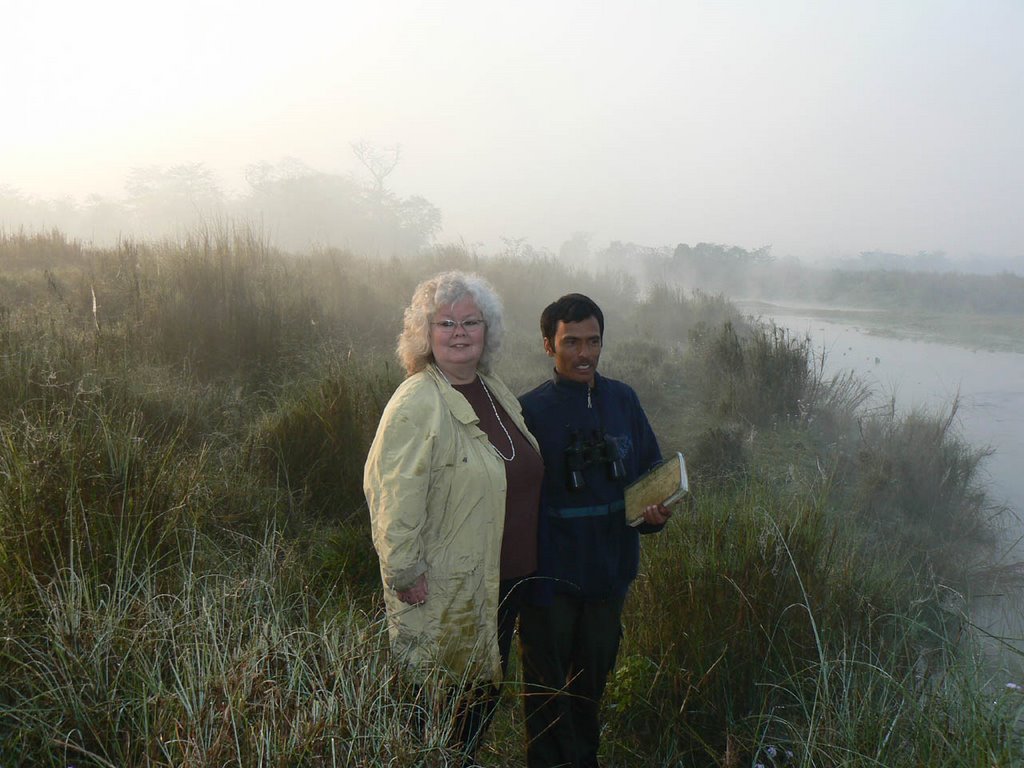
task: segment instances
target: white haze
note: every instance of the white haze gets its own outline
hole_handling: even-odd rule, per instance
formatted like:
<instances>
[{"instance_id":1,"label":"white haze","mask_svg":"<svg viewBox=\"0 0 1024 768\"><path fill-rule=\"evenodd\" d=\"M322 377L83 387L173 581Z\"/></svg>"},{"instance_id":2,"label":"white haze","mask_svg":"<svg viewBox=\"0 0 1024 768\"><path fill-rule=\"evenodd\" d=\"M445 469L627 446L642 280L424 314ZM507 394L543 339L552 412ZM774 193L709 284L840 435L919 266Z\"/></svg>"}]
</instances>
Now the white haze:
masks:
<instances>
[{"instance_id":1,"label":"white haze","mask_svg":"<svg viewBox=\"0 0 1024 768\"><path fill-rule=\"evenodd\" d=\"M1020 0L805 2L485 2L240 2L181 0L173 3L6 0L0 58L4 106L0 127L0 184L40 198L120 194L131 168L201 162L216 170L227 188L241 190L245 165L293 157L328 173L359 172L350 144L401 145L401 161L387 183L400 195L422 195L442 210L442 238L493 249L507 237L554 249L574 233L657 246L703 241L772 248L773 255L812 259L875 250L905 253L940 250L955 258L983 255L1024 265L1024 55L1024 4Z\"/></svg>"}]
</instances>

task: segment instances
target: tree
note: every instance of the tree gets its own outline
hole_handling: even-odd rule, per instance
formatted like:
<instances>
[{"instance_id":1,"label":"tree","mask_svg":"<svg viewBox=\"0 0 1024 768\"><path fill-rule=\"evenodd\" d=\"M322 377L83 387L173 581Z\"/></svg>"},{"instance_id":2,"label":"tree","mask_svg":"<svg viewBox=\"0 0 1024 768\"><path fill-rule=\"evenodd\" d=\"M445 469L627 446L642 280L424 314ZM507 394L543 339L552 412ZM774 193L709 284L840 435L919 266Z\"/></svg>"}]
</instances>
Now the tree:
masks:
<instances>
[{"instance_id":1,"label":"tree","mask_svg":"<svg viewBox=\"0 0 1024 768\"><path fill-rule=\"evenodd\" d=\"M591 250L591 244L592 234L583 232L575 232L568 241L563 242L559 249L559 259L564 263L578 267L589 266L592 259Z\"/></svg>"},{"instance_id":2,"label":"tree","mask_svg":"<svg viewBox=\"0 0 1024 768\"><path fill-rule=\"evenodd\" d=\"M151 166L132 169L126 182L127 204L143 235L147 236L164 235L181 232L194 226L205 218L222 214L225 209L225 197L216 179L215 174L202 163L176 165L166 169L159 166Z\"/></svg>"},{"instance_id":3,"label":"tree","mask_svg":"<svg viewBox=\"0 0 1024 768\"><path fill-rule=\"evenodd\" d=\"M380 148L364 140L350 144L355 156L370 174L373 179L373 191L382 198L385 193L384 182L397 166L401 155L400 145Z\"/></svg>"},{"instance_id":4,"label":"tree","mask_svg":"<svg viewBox=\"0 0 1024 768\"><path fill-rule=\"evenodd\" d=\"M394 166L391 160L377 158L376 150L367 150L365 156L376 174L372 185L368 186L351 176L320 172L293 158L288 158L275 165L265 163L249 166L245 175L252 192L240 202L238 210L241 215L260 220L276 244L289 249L301 249L313 244L346 248L362 253L384 255L414 252L431 243L441 224L441 212L423 197L398 198L382 186Z\"/></svg>"}]
</instances>

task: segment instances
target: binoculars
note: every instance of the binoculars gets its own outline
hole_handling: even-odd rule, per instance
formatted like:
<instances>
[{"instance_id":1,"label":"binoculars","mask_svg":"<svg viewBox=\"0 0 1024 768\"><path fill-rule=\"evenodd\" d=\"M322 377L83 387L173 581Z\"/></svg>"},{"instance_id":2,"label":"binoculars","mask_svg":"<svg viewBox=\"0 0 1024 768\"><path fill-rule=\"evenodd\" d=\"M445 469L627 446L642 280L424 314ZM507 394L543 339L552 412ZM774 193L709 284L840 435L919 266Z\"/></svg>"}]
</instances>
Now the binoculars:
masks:
<instances>
[{"instance_id":1,"label":"binoculars","mask_svg":"<svg viewBox=\"0 0 1024 768\"><path fill-rule=\"evenodd\" d=\"M606 465L609 479L619 481L625 478L626 474L624 465L619 455L618 446L614 438L594 432L587 441L577 432L573 432L569 444L565 450L565 458L568 487L574 491L582 490L586 484L583 472L587 466L602 464Z\"/></svg>"}]
</instances>

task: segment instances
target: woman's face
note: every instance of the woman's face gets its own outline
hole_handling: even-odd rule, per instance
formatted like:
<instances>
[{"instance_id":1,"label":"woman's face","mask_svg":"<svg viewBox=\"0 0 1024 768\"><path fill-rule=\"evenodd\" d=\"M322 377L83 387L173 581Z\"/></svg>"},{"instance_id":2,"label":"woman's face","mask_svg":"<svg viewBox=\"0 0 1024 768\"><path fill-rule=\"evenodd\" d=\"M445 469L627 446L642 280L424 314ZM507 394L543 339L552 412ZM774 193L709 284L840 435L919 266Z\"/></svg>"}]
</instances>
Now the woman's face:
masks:
<instances>
[{"instance_id":1,"label":"woman's face","mask_svg":"<svg viewBox=\"0 0 1024 768\"><path fill-rule=\"evenodd\" d=\"M431 349L436 363L442 370L471 368L475 370L483 353L486 331L482 314L471 297L464 297L453 304L439 307L432 318L430 335ZM455 322L454 327L446 328L443 324ZM462 324L470 320L469 329Z\"/></svg>"}]
</instances>

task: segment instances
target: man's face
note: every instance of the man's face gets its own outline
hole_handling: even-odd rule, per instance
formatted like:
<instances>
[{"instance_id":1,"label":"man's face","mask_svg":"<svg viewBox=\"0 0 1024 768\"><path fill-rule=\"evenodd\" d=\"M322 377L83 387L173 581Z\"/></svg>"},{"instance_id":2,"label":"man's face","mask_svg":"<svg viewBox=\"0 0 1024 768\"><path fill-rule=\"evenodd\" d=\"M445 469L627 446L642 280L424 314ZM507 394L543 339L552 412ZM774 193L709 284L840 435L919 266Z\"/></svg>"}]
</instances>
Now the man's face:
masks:
<instances>
[{"instance_id":1,"label":"man's face","mask_svg":"<svg viewBox=\"0 0 1024 768\"><path fill-rule=\"evenodd\" d=\"M564 378L593 386L594 378L602 348L602 340L600 326L596 317L592 316L578 322L559 321L552 344L552 339L544 338L545 350L549 356L554 358L555 369Z\"/></svg>"}]
</instances>

